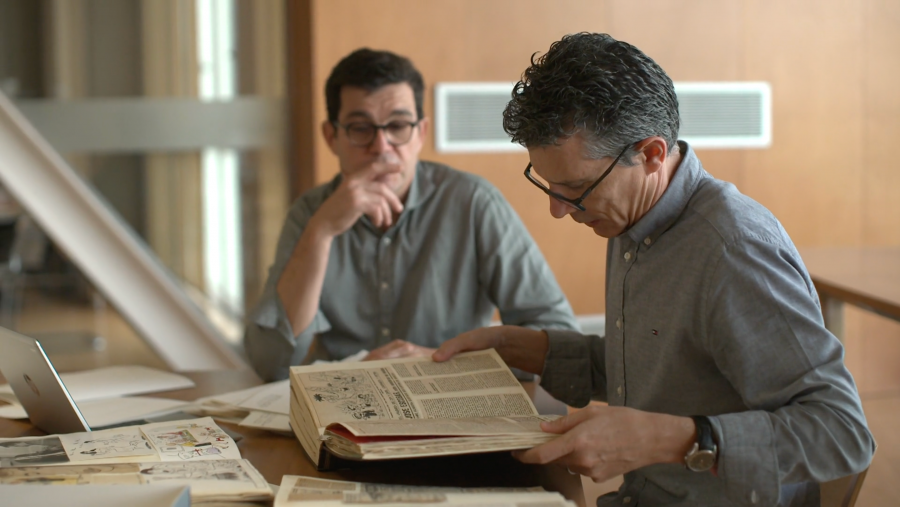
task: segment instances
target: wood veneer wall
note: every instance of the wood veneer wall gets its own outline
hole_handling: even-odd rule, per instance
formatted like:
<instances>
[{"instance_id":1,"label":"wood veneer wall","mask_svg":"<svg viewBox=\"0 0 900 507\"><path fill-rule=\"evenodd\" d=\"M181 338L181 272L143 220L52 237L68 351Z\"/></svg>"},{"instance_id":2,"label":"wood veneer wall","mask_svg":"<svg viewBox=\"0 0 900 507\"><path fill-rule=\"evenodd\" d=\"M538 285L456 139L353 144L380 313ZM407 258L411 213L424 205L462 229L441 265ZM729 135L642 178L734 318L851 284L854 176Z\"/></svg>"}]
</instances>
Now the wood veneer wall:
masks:
<instances>
[{"instance_id":1,"label":"wood veneer wall","mask_svg":"<svg viewBox=\"0 0 900 507\"><path fill-rule=\"evenodd\" d=\"M318 124L326 118L322 88L331 68L342 56L361 46L392 50L410 57L424 74L428 88L425 101L426 115L433 115L432 84L442 81L515 81L536 51L542 52L564 34L579 31L603 31L637 46L657 61L677 81L765 80L773 87L773 145L766 150L697 150L710 173L729 181L773 211L799 246L856 245L900 245L900 176L892 149L900 135L900 96L895 89L900 75L900 30L900 2L888 0L560 0L381 0L302 0L309 3L313 126L313 166L304 177L318 183L331 179L338 167L319 134ZM557 221L549 216L546 200L520 174L527 162L527 154L436 154L430 134L422 155L486 177L504 192L537 240L577 313L603 313L605 241L569 220Z\"/></svg>"}]
</instances>

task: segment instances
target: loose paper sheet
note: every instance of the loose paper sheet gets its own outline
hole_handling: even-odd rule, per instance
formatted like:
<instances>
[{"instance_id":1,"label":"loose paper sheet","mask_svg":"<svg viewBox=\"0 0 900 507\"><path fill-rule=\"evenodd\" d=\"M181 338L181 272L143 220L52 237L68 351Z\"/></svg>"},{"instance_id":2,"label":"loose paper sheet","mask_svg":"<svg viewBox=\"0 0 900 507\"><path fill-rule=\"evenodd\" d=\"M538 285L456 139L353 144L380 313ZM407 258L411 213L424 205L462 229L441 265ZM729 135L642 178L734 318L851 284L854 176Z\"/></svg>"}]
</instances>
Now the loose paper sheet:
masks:
<instances>
[{"instance_id":1,"label":"loose paper sheet","mask_svg":"<svg viewBox=\"0 0 900 507\"><path fill-rule=\"evenodd\" d=\"M289 380L284 380L267 384L262 388L255 392L247 399L239 403L238 406L252 411L255 410L277 413L285 415L289 415L289 409L290 393Z\"/></svg>"},{"instance_id":2,"label":"loose paper sheet","mask_svg":"<svg viewBox=\"0 0 900 507\"><path fill-rule=\"evenodd\" d=\"M270 412L252 411L245 419L241 421L239 425L242 426L255 428L291 434L291 428L289 422L289 416Z\"/></svg>"}]
</instances>

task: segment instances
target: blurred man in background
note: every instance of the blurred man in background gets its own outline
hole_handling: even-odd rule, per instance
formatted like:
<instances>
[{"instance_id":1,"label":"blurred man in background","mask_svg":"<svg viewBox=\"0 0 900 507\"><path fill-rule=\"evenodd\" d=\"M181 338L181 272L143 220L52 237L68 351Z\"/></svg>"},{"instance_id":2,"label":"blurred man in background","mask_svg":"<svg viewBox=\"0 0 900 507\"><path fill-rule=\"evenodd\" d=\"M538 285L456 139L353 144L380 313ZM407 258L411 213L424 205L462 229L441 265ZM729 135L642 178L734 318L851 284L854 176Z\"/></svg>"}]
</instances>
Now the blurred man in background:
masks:
<instances>
[{"instance_id":1,"label":"blurred man in background","mask_svg":"<svg viewBox=\"0 0 900 507\"><path fill-rule=\"evenodd\" d=\"M465 331L488 325L496 308L503 323L538 328L577 329L574 316L542 254L512 208L499 191L483 178L418 158L429 124L422 107L424 84L420 74L408 59L385 51L357 50L337 64L326 83L327 121L322 124L323 135L341 165L337 178L304 194L292 206L281 233L276 257L261 299L247 325L244 344L254 369L267 381L287 377L289 366L318 359L337 360L367 350L366 360L430 355L443 341Z\"/></svg>"}]
</instances>

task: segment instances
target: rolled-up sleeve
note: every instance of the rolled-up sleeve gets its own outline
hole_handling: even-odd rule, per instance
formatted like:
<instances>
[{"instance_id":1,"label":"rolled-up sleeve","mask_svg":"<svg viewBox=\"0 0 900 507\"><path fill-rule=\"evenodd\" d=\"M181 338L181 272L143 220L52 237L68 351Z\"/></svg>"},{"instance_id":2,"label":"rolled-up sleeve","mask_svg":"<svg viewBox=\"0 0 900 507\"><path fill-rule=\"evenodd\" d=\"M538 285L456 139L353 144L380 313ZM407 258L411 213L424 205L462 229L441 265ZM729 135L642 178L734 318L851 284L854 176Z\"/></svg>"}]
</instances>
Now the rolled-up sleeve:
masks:
<instances>
[{"instance_id":1,"label":"rolled-up sleeve","mask_svg":"<svg viewBox=\"0 0 900 507\"><path fill-rule=\"evenodd\" d=\"M255 308L251 313L246 325L244 337L244 347L251 365L264 381L272 381L287 378L290 365L302 363L315 335L329 330L331 326L324 314L319 309L310 325L305 329L295 332L292 328L285 309L277 291L278 281L306 225L311 214L300 200L291 209L280 234L275 261L269 270L267 282Z\"/></svg>"},{"instance_id":2,"label":"rolled-up sleeve","mask_svg":"<svg viewBox=\"0 0 900 507\"><path fill-rule=\"evenodd\" d=\"M476 228L476 244L479 267L479 281L499 311L502 322L508 325L515 325L538 329L580 330L571 307L540 250L516 212L496 188L484 187L476 191L474 221L472 226Z\"/></svg>"},{"instance_id":3,"label":"rolled-up sleeve","mask_svg":"<svg viewBox=\"0 0 900 507\"><path fill-rule=\"evenodd\" d=\"M585 407L592 399L605 402L607 385L605 371L605 343L602 337L591 335L583 335L577 332L560 330L547 330L549 341L549 348L545 361L540 383L543 388L555 398L573 407Z\"/></svg>"},{"instance_id":4,"label":"rolled-up sleeve","mask_svg":"<svg viewBox=\"0 0 900 507\"><path fill-rule=\"evenodd\" d=\"M719 447L718 475L726 483L729 497L740 504L774 505L779 501L782 485L809 481L819 483L862 471L869 465L875 448L874 440L868 429L854 381L843 362L843 346L824 326L815 290L795 249L750 236L724 248L712 274L702 313L709 316L705 334L707 345L720 369L743 398L748 411L714 416L712 420Z\"/></svg>"}]
</instances>

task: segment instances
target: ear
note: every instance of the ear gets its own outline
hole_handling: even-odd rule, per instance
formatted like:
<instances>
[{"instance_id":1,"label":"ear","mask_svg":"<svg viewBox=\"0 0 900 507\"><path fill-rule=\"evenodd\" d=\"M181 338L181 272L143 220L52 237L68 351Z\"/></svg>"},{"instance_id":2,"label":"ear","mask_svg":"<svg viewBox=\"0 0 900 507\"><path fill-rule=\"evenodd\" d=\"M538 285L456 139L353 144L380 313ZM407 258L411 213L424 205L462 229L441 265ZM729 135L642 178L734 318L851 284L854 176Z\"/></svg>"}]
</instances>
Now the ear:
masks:
<instances>
[{"instance_id":1,"label":"ear","mask_svg":"<svg viewBox=\"0 0 900 507\"><path fill-rule=\"evenodd\" d=\"M634 148L639 151L643 167L648 174L656 172L663 168L665 165L668 153L666 141L662 137L654 136L643 140Z\"/></svg>"},{"instance_id":2,"label":"ear","mask_svg":"<svg viewBox=\"0 0 900 507\"><path fill-rule=\"evenodd\" d=\"M322 132L323 136L331 151L337 156L336 145L337 130L332 122L326 120L321 124Z\"/></svg>"},{"instance_id":3,"label":"ear","mask_svg":"<svg viewBox=\"0 0 900 507\"><path fill-rule=\"evenodd\" d=\"M420 131L419 133L423 140L428 135L430 124L430 120L428 117L424 117L420 120L419 127Z\"/></svg>"}]
</instances>

